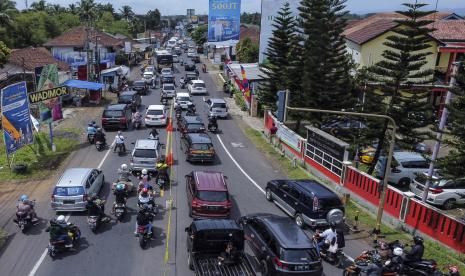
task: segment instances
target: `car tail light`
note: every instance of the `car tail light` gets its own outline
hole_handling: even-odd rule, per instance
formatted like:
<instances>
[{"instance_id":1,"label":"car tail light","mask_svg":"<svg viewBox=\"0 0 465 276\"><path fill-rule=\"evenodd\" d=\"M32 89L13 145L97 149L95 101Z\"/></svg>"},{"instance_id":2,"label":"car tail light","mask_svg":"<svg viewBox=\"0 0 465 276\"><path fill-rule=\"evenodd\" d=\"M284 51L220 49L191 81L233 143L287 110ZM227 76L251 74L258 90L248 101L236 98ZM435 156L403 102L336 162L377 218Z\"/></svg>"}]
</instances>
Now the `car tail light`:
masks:
<instances>
[{"instance_id":1,"label":"car tail light","mask_svg":"<svg viewBox=\"0 0 465 276\"><path fill-rule=\"evenodd\" d=\"M106 123L107 121L107 119L106 118L102 118L101 120L102 124Z\"/></svg>"},{"instance_id":2,"label":"car tail light","mask_svg":"<svg viewBox=\"0 0 465 276\"><path fill-rule=\"evenodd\" d=\"M283 270L288 270L289 268L290 267L286 264L282 262L281 261L278 257L275 257L273 260L273 261L277 267L282 269Z\"/></svg>"},{"instance_id":3,"label":"car tail light","mask_svg":"<svg viewBox=\"0 0 465 276\"><path fill-rule=\"evenodd\" d=\"M165 119L165 116L163 115L159 118L161 119Z\"/></svg>"},{"instance_id":4,"label":"car tail light","mask_svg":"<svg viewBox=\"0 0 465 276\"><path fill-rule=\"evenodd\" d=\"M429 191L433 194L438 194L443 192L443 189L439 188L429 188Z\"/></svg>"},{"instance_id":5,"label":"car tail light","mask_svg":"<svg viewBox=\"0 0 465 276\"><path fill-rule=\"evenodd\" d=\"M126 119L127 118L124 117L120 118L120 123L126 123Z\"/></svg>"},{"instance_id":6,"label":"car tail light","mask_svg":"<svg viewBox=\"0 0 465 276\"><path fill-rule=\"evenodd\" d=\"M85 194L83 196L83 201L87 201L88 200L88 196L89 195Z\"/></svg>"},{"instance_id":7,"label":"car tail light","mask_svg":"<svg viewBox=\"0 0 465 276\"><path fill-rule=\"evenodd\" d=\"M200 204L195 198L192 202L192 208L199 208L200 206Z\"/></svg>"},{"instance_id":8,"label":"car tail light","mask_svg":"<svg viewBox=\"0 0 465 276\"><path fill-rule=\"evenodd\" d=\"M55 196L53 195L51 195L51 201L54 202L55 202Z\"/></svg>"},{"instance_id":9,"label":"car tail light","mask_svg":"<svg viewBox=\"0 0 465 276\"><path fill-rule=\"evenodd\" d=\"M232 205L233 204L229 201L228 201L225 203L227 204L222 207L226 209L231 209Z\"/></svg>"}]
</instances>

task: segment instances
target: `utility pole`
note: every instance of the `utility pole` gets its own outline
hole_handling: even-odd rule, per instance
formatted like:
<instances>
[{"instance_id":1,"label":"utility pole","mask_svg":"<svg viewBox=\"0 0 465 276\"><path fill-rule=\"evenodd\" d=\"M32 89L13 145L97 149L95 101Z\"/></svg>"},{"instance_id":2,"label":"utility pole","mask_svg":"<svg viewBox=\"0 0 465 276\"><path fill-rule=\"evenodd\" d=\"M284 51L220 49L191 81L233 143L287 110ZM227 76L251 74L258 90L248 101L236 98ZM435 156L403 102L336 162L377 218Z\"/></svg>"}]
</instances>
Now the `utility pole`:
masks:
<instances>
[{"instance_id":1,"label":"utility pole","mask_svg":"<svg viewBox=\"0 0 465 276\"><path fill-rule=\"evenodd\" d=\"M454 87L456 80L456 75L460 66L460 62L454 62L453 64L450 83L449 88L447 92L443 110L441 116L436 137L436 140L431 159L427 175L427 179L425 185L422 196L422 201L426 202L429 191L429 188L431 185L435 164L438 154L442 140L443 132L446 124L447 118L449 114L447 106L449 105L452 99L452 94L450 90Z\"/></svg>"},{"instance_id":2,"label":"utility pole","mask_svg":"<svg viewBox=\"0 0 465 276\"><path fill-rule=\"evenodd\" d=\"M86 32L86 46L87 64L86 62L87 70L87 81L90 81L91 77L91 69L92 59L90 47L90 30L89 26L86 26L85 30Z\"/></svg>"},{"instance_id":3,"label":"utility pole","mask_svg":"<svg viewBox=\"0 0 465 276\"><path fill-rule=\"evenodd\" d=\"M96 35L95 38L95 59L96 63L95 72L95 81L99 82L100 68L100 52L98 48L98 42L99 42L101 37L98 35Z\"/></svg>"}]
</instances>

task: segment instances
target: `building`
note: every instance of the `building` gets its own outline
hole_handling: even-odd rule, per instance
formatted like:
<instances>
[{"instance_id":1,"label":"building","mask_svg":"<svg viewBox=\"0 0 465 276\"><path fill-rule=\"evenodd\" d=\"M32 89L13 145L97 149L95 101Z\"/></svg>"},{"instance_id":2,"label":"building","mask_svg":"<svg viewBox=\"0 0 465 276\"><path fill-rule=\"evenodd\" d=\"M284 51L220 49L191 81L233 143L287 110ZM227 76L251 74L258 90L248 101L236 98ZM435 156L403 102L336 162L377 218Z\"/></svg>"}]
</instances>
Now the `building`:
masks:
<instances>
[{"instance_id":1,"label":"building","mask_svg":"<svg viewBox=\"0 0 465 276\"><path fill-rule=\"evenodd\" d=\"M269 39L272 37L272 33L274 29L273 22L279 11L287 1L290 5L290 9L294 16L298 16L298 8L300 5L300 0L261 0L261 19L260 36L259 59L259 63L263 63L266 58L265 54L268 46Z\"/></svg>"},{"instance_id":2,"label":"building","mask_svg":"<svg viewBox=\"0 0 465 276\"><path fill-rule=\"evenodd\" d=\"M252 42L253 43L259 43L260 35L260 31L259 26L255 25L247 24L241 24L240 29L240 40L244 40L245 38L249 38Z\"/></svg>"}]
</instances>

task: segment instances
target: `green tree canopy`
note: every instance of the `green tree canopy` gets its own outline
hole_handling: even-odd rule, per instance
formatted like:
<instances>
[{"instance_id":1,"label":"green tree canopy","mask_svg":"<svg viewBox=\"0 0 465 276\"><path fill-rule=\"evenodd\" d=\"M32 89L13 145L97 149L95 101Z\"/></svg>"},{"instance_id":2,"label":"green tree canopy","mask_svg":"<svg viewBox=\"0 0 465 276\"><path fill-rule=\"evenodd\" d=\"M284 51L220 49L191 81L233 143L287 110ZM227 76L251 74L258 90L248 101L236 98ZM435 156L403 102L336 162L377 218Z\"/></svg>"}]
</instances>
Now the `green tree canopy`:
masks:
<instances>
[{"instance_id":1,"label":"green tree canopy","mask_svg":"<svg viewBox=\"0 0 465 276\"><path fill-rule=\"evenodd\" d=\"M245 63L249 63L258 62L259 46L257 43L253 43L250 38L247 37L239 42L236 46L236 51L238 60L241 62Z\"/></svg>"},{"instance_id":2,"label":"green tree canopy","mask_svg":"<svg viewBox=\"0 0 465 276\"><path fill-rule=\"evenodd\" d=\"M4 64L6 64L8 60L8 58L11 52L11 50L7 47L3 41L0 41L0 68L3 68Z\"/></svg>"},{"instance_id":3,"label":"green tree canopy","mask_svg":"<svg viewBox=\"0 0 465 276\"><path fill-rule=\"evenodd\" d=\"M204 44L207 40L207 36L208 26L206 25L202 25L193 30L193 31L191 34L192 39L193 39L196 44L200 45Z\"/></svg>"}]
</instances>

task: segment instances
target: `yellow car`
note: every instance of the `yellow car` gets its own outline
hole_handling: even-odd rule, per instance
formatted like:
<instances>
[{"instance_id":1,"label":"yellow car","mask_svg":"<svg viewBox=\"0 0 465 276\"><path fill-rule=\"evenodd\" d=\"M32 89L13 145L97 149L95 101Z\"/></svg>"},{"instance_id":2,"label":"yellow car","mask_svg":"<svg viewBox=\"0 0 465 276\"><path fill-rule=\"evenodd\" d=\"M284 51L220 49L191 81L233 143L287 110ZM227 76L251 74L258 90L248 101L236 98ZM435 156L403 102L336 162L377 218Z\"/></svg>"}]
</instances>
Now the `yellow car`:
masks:
<instances>
[{"instance_id":1,"label":"yellow car","mask_svg":"<svg viewBox=\"0 0 465 276\"><path fill-rule=\"evenodd\" d=\"M367 147L359 151L359 159L361 163L368 164L368 165L372 163L376 150L376 149L370 146Z\"/></svg>"}]
</instances>

